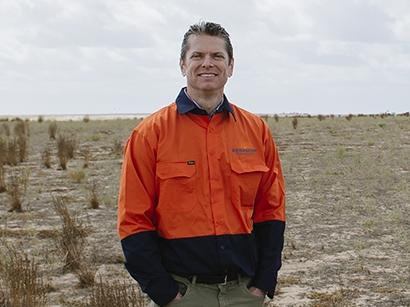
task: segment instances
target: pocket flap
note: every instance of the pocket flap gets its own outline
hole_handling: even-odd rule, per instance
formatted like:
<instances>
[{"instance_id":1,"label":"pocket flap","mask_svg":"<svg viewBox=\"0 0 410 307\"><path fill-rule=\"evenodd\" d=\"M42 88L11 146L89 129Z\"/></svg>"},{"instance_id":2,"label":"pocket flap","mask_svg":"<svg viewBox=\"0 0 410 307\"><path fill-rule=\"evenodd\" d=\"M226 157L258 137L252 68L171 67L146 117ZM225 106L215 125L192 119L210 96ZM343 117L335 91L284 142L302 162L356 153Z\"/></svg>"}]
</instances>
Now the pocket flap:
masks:
<instances>
[{"instance_id":1,"label":"pocket flap","mask_svg":"<svg viewBox=\"0 0 410 307\"><path fill-rule=\"evenodd\" d=\"M156 173L159 178L164 179L174 178L181 177L191 177L195 174L196 170L195 165L188 165L187 162L158 162L156 168Z\"/></svg>"},{"instance_id":2,"label":"pocket flap","mask_svg":"<svg viewBox=\"0 0 410 307\"><path fill-rule=\"evenodd\" d=\"M231 163L231 169L236 173L240 174L244 173L261 172L267 172L270 170L269 169L263 161L255 160L257 161L248 160L244 161L240 160L232 160Z\"/></svg>"}]
</instances>

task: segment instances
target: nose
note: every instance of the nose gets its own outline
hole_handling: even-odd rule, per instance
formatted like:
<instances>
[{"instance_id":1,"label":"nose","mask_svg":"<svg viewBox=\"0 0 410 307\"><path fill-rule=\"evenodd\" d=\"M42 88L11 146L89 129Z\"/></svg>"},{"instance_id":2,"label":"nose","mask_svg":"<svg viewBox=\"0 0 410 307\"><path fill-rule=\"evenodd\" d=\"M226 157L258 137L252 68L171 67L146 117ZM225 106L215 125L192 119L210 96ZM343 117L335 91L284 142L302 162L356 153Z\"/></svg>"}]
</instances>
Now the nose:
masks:
<instances>
[{"instance_id":1,"label":"nose","mask_svg":"<svg viewBox=\"0 0 410 307\"><path fill-rule=\"evenodd\" d=\"M211 56L209 55L205 55L203 59L202 66L202 67L207 68L205 67L210 67L214 66L214 64Z\"/></svg>"}]
</instances>

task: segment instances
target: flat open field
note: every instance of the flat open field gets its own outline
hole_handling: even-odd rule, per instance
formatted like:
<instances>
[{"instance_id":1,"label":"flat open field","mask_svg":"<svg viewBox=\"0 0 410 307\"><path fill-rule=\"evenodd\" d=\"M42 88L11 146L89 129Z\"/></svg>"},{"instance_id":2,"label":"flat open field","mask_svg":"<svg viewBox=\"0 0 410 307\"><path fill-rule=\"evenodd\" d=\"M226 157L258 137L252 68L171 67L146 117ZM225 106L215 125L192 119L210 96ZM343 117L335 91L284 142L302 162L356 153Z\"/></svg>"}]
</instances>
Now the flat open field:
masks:
<instances>
[{"instance_id":1,"label":"flat open field","mask_svg":"<svg viewBox=\"0 0 410 307\"><path fill-rule=\"evenodd\" d=\"M292 118L267 119L280 150L287 187L287 224L283 266L280 272L276 298L266 306L410 306L410 118L403 116L355 117L350 120L337 117L320 120L316 117L299 119L296 130L292 125ZM134 126L138 123L137 119L65 121L57 122L57 132L75 140L74 157L67 162L67 170L61 170L57 156L56 140L50 140L48 132L50 121L29 121L28 154L26 160L14 166L4 165L6 184L16 174L21 177L27 174L27 192L21 191L23 212L10 212L10 193L0 192L0 306L11 293L13 265L24 252L29 258L21 263L36 263L37 282L41 279L45 290L38 306L99 306L88 301L95 296L99 283L135 284L123 267L123 257L116 231L116 201L122 157L119 144L123 143ZM62 218L55 210L60 199L80 233L72 236L79 238L73 246L79 247L74 259L77 269L67 264L67 252L61 244ZM2 121L0 125L0 137L5 141L8 125L11 139L16 122ZM90 194L94 187L100 206L96 209L90 209ZM46 168L43 163L45 148L50 152L51 168ZM89 167L82 168L86 161Z\"/></svg>"}]
</instances>

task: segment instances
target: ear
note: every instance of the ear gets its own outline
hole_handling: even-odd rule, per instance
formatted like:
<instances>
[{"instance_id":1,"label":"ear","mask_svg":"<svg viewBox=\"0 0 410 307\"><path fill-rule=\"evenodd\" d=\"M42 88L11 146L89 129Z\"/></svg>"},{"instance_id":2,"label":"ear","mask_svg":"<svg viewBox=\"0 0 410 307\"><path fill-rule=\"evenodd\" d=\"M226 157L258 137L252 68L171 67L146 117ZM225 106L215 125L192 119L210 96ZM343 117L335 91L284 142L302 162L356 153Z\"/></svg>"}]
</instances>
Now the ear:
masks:
<instances>
[{"instance_id":1,"label":"ear","mask_svg":"<svg viewBox=\"0 0 410 307\"><path fill-rule=\"evenodd\" d=\"M234 59L232 58L230 61L229 65L228 63L228 77L231 77L233 74L234 63Z\"/></svg>"},{"instance_id":2,"label":"ear","mask_svg":"<svg viewBox=\"0 0 410 307\"><path fill-rule=\"evenodd\" d=\"M181 59L179 65L180 65L180 69L183 76L187 75L186 74L186 66L184 62L185 61Z\"/></svg>"}]
</instances>

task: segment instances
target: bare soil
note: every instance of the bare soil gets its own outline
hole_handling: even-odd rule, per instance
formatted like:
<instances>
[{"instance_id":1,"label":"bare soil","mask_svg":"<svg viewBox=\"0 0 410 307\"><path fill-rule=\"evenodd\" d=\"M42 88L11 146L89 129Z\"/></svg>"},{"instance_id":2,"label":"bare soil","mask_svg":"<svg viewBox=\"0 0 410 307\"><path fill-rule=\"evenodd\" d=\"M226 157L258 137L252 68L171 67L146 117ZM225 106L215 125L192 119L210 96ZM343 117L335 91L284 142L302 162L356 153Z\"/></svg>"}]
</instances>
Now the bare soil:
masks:
<instances>
[{"instance_id":1,"label":"bare soil","mask_svg":"<svg viewBox=\"0 0 410 307\"><path fill-rule=\"evenodd\" d=\"M298 118L297 130L292 127L292 118L267 119L280 151L287 187L287 226L283 262L275 299L266 302L266 306L410 306L410 118L402 116L383 117L354 117L349 121L342 117L326 118L320 121L316 118ZM63 196L71 213L78 218L87 230L87 244L84 250L86 264L96 272L95 280L118 281L137 285L124 269L122 252L116 230L116 205L122 157L118 149L118 143L124 143L132 128L139 123L139 119L71 121L58 122L58 132L74 136L78 144L74 159L69 160L66 171L59 169L55 141L48 138L48 122L30 121L29 153L28 160L15 166L5 166L6 180L13 170L30 170L28 189L23 199L23 213L8 212L9 204L7 193L0 193L0 251L4 250L5 243L12 244L38 262L44 280L48 283L47 306L82 306L92 292L90 287L80 287L77 274L64 271L63 256L53 238L61 228L62 222L54 210L52 196ZM100 205L98 209L90 209L89 194L94 183ZM51 169L43 167L41 155L46 147L51 151ZM91 153L87 168L83 168L84 154L87 150ZM12 132L14 122L2 122L9 126Z\"/></svg>"}]
</instances>

